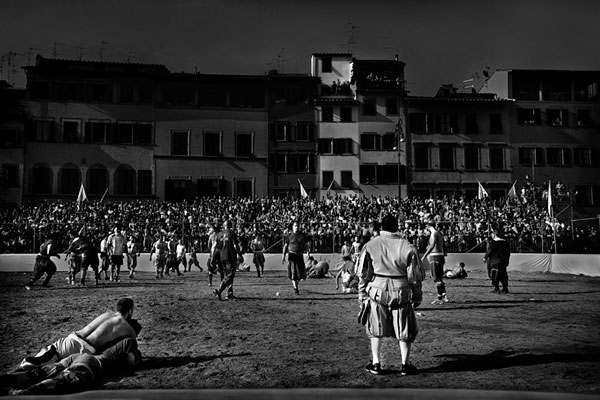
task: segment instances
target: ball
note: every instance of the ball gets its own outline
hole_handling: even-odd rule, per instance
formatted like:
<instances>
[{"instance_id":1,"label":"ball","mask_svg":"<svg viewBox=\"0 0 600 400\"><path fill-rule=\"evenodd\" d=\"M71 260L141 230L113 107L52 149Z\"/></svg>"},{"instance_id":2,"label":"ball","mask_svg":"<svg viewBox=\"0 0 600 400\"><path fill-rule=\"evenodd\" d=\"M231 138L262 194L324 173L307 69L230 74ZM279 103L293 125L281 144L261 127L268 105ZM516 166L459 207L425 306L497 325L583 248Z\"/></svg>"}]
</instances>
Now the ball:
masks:
<instances>
[{"instance_id":1,"label":"ball","mask_svg":"<svg viewBox=\"0 0 600 400\"><path fill-rule=\"evenodd\" d=\"M280 292L276 292L276 296L280 296Z\"/></svg>"}]
</instances>

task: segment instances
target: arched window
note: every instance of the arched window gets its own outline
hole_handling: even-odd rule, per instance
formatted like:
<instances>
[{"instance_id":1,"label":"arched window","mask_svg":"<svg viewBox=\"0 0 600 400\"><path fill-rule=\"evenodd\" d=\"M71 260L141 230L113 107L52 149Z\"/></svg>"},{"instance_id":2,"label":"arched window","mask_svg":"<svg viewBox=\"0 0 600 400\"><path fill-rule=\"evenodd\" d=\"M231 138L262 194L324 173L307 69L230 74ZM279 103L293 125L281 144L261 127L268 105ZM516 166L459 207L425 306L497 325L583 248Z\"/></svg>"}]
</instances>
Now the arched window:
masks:
<instances>
[{"instance_id":1,"label":"arched window","mask_svg":"<svg viewBox=\"0 0 600 400\"><path fill-rule=\"evenodd\" d=\"M109 177L107 168L100 164L93 164L89 169L87 173L86 184L86 191L91 195L103 195L108 187L109 181Z\"/></svg>"},{"instance_id":2,"label":"arched window","mask_svg":"<svg viewBox=\"0 0 600 400\"><path fill-rule=\"evenodd\" d=\"M131 167L123 164L118 166L115 172L114 193L118 195L134 195L136 192L136 187L135 170Z\"/></svg>"},{"instance_id":3,"label":"arched window","mask_svg":"<svg viewBox=\"0 0 600 400\"><path fill-rule=\"evenodd\" d=\"M59 194L75 195L78 194L79 189L82 182L81 173L78 167L72 163L68 163L61 167L58 173L58 190Z\"/></svg>"},{"instance_id":4,"label":"arched window","mask_svg":"<svg viewBox=\"0 0 600 400\"><path fill-rule=\"evenodd\" d=\"M31 169L31 192L34 194L51 194L53 185L53 173L51 169L48 165L39 163L41 164L35 164Z\"/></svg>"}]
</instances>

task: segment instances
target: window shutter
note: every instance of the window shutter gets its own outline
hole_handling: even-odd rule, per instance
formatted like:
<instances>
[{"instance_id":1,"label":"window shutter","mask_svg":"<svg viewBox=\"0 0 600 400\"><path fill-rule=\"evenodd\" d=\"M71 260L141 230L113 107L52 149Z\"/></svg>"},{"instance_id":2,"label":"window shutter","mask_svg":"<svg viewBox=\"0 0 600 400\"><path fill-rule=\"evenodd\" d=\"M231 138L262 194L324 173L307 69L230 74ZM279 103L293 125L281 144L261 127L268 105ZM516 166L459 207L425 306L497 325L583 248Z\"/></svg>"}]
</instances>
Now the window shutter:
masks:
<instances>
[{"instance_id":1,"label":"window shutter","mask_svg":"<svg viewBox=\"0 0 600 400\"><path fill-rule=\"evenodd\" d=\"M92 134L91 136L91 124L89 121L84 123L84 137L85 143L91 143L92 139L91 141Z\"/></svg>"}]
</instances>

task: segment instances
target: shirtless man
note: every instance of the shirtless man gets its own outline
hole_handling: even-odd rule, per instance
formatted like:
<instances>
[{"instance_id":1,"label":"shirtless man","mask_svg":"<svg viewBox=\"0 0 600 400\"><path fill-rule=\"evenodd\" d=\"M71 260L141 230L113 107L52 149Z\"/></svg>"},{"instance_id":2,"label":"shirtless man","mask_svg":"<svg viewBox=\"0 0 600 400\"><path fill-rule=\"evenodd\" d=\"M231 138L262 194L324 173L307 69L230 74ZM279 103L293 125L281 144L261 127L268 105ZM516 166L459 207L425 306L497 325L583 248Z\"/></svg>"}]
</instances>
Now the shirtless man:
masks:
<instances>
[{"instance_id":1,"label":"shirtless man","mask_svg":"<svg viewBox=\"0 0 600 400\"><path fill-rule=\"evenodd\" d=\"M33 357L27 357L22 361L21 366L42 364L48 362L55 356L58 361L72 354L100 354L104 349L125 338L136 338L136 330L131 326L134 304L133 300L129 298L121 298L117 304L117 311L109 311L99 316L82 329L73 332L66 337L60 339L48 346L44 348Z\"/></svg>"}]
</instances>

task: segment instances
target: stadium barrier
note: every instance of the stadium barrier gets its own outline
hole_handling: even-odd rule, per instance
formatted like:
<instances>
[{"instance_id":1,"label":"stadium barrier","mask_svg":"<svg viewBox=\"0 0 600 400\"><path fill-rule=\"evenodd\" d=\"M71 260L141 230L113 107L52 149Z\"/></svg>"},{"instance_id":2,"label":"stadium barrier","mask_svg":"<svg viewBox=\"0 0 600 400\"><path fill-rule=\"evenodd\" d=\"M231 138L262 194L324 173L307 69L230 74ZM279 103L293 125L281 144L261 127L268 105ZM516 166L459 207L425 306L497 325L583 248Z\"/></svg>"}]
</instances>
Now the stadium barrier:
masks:
<instances>
[{"instance_id":1,"label":"stadium barrier","mask_svg":"<svg viewBox=\"0 0 600 400\"><path fill-rule=\"evenodd\" d=\"M512 253L508 271L562 273L575 275L600 276L600 255L594 254L554 254L546 253L535 254L525 253ZM0 272L32 272L36 254L0 254ZM445 267L452 268L461 261L465 263L467 271L485 270L486 266L483 262L483 253L451 253L447 255ZM281 263L281 254L265 254L265 271L279 271L286 270L286 265ZM332 269L337 269L341 264L341 258L339 254L316 253L312 256L318 261L327 260L330 264ZM149 260L149 253L142 253L138 259L137 271L154 272L153 262ZM63 257L59 259L51 258L56 264L59 271L68 271L68 266ZM201 267L205 270L208 257L208 253L199 253L197 257ZM255 271L252 261L252 254L244 254L244 262L250 265L250 271ZM127 263L125 259L121 270L127 272ZM192 266L192 270L199 271L196 267ZM426 262L426 267L430 266Z\"/></svg>"}]
</instances>

